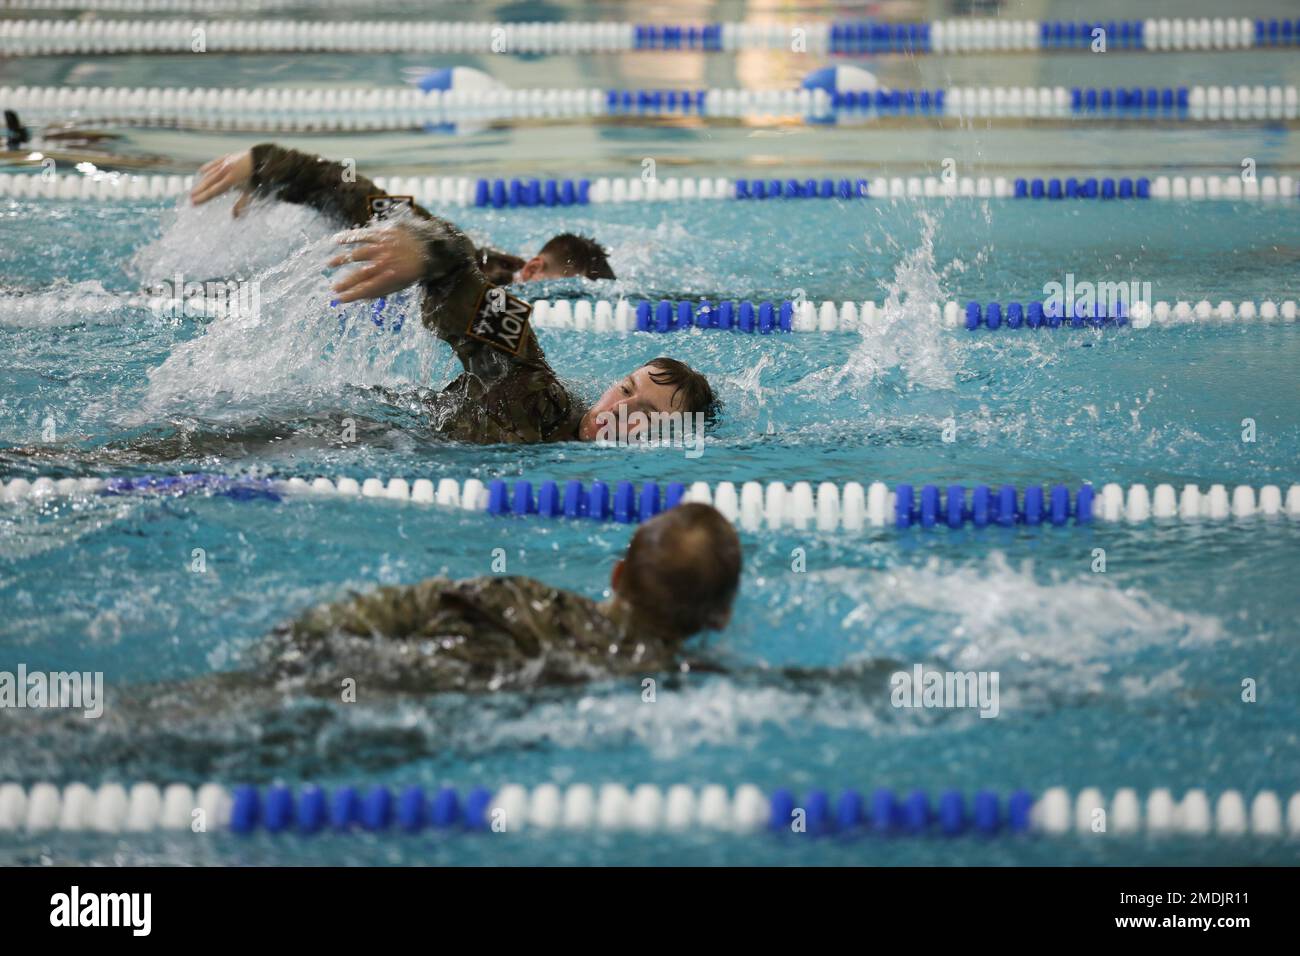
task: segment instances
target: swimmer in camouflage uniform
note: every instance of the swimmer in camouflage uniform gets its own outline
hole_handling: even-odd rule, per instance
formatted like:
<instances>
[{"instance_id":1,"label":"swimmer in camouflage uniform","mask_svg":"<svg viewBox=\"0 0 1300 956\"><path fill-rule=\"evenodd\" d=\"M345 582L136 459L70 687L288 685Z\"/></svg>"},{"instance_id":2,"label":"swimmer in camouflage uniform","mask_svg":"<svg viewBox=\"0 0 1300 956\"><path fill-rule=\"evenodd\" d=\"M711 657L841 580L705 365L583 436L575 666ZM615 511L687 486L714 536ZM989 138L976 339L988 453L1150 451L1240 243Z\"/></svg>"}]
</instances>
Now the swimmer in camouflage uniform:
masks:
<instances>
[{"instance_id":1,"label":"swimmer in camouflage uniform","mask_svg":"<svg viewBox=\"0 0 1300 956\"><path fill-rule=\"evenodd\" d=\"M691 502L673 507L641 525L610 575L611 598L603 603L520 576L493 576L457 581L437 577L409 586L385 587L341 602L317 607L274 631L262 650L263 666L282 688L298 688L311 693L336 694L342 677L355 676L368 687L410 692L507 690L675 670L685 641L700 630L725 628L739 584L741 553L735 529L711 506Z\"/></svg>"},{"instance_id":2,"label":"swimmer in camouflage uniform","mask_svg":"<svg viewBox=\"0 0 1300 956\"><path fill-rule=\"evenodd\" d=\"M666 690L724 673L738 686L776 689L805 698L808 714L872 701L890 709L890 676L903 665L888 660L860 659L836 667L736 666L690 647L691 635L728 626L743 562L737 535L729 522L710 506L687 502L642 523L611 575L611 597L603 603L523 577L489 576L463 581L434 578L409 586L387 587L308 610L257 644L245 669L152 684L106 684L103 717L87 721L77 709L0 708L0 750L25 766L38 766L51 753L74 754L82 769L114 769L165 752L194 774L211 774L214 767L267 766L291 756L303 766L328 773L344 758L348 768L392 765L474 736L473 724L487 712L525 720L530 708L589 682L617 681L640 696L644 678L654 676ZM399 724L382 717L393 704L411 708ZM372 716L351 717L358 706Z\"/></svg>"},{"instance_id":3,"label":"swimmer in camouflage uniform","mask_svg":"<svg viewBox=\"0 0 1300 956\"><path fill-rule=\"evenodd\" d=\"M436 577L412 585L385 587L311 609L273 631L252 649L248 667L179 681L107 687L103 717L87 722L77 710L0 708L0 741L47 726L94 734L178 733L192 719L208 725L221 714L270 714L300 705L338 706L347 681L353 681L357 699L372 704L396 695L418 697L447 692L474 694L561 688L593 681L720 669L714 662L690 657L685 644L698 631L725 629L738 588L742 561L739 541L733 526L711 506L688 502L661 513L637 528L624 556L611 570L610 599L600 602L520 576L489 576L459 581Z\"/></svg>"},{"instance_id":4,"label":"swimmer in camouflage uniform","mask_svg":"<svg viewBox=\"0 0 1300 956\"><path fill-rule=\"evenodd\" d=\"M442 392L456 400L432 424L442 435L471 443L534 443L607 438L634 439L651 412L715 417L718 403L707 380L684 363L667 357L656 358L612 386L589 408L562 384L547 362L529 322L531 306L489 283L479 263L486 258L459 229L412 203L388 224L353 229L339 240L351 248L330 260L330 267L360 264L333 286L340 304L388 295L419 282L424 288L422 323L451 346L466 370ZM260 144L251 150L216 159L203 166L190 197L198 205L237 187L244 192L234 209L237 216L253 197L264 196L312 207L343 224L359 227L393 211L388 195L344 165L271 144Z\"/></svg>"}]
</instances>

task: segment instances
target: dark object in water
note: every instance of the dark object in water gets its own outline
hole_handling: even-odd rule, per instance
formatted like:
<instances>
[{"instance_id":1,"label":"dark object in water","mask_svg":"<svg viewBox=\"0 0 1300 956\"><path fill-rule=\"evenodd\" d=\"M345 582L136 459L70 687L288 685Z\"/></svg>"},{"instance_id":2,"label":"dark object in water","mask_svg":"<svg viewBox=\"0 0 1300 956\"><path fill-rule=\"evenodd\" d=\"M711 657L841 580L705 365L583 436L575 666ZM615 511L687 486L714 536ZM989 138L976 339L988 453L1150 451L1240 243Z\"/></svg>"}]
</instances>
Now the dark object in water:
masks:
<instances>
[{"instance_id":1,"label":"dark object in water","mask_svg":"<svg viewBox=\"0 0 1300 956\"><path fill-rule=\"evenodd\" d=\"M30 141L30 131L21 122L17 114L11 110L4 110L6 128L5 141L7 151L16 151L24 144Z\"/></svg>"}]
</instances>

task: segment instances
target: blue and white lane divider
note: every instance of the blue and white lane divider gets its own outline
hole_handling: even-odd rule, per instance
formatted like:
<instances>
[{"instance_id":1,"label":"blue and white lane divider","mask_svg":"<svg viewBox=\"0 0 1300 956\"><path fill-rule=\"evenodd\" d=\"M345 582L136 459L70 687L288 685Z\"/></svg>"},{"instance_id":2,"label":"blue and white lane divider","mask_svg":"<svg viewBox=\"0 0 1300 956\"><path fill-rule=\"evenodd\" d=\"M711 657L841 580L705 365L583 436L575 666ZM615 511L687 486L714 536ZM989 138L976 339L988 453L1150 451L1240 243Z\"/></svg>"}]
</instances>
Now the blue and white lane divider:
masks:
<instances>
[{"instance_id":1,"label":"blue and white lane divider","mask_svg":"<svg viewBox=\"0 0 1300 956\"><path fill-rule=\"evenodd\" d=\"M427 504L503 517L573 520L635 524L683 502L706 502L747 531L788 529L856 532L871 527L1032 527L1124 522L1300 518L1300 484L1292 484L1284 495L1280 486L1212 485L1205 491L1190 483L1178 490L1171 484L1121 486L1112 482L1098 489L1086 483L1073 490L1064 484L1026 486L974 484L846 483L775 482L709 483L569 481L490 480L420 479L351 479L256 478L198 473L178 475L103 479L15 478L0 486L0 502L14 503L63 498L203 494L257 501L303 496L380 499Z\"/></svg>"},{"instance_id":2,"label":"blue and white lane divider","mask_svg":"<svg viewBox=\"0 0 1300 956\"><path fill-rule=\"evenodd\" d=\"M884 306L874 301L745 300L533 299L531 323L538 329L604 333L672 333L700 329L763 335L790 333L860 333L881 325ZM1123 303L1088 308L1079 302L1070 316L1050 301L947 302L928 306L932 318L947 327L972 331L1101 328L1125 327L1140 329L1228 323L1295 323L1298 312L1295 298L1236 302L1216 297L1193 302L1188 300ZM51 315L64 316L80 321L128 309L146 310L157 316L183 315L216 319L238 314L241 303L197 295L187 298L95 291L0 295L0 327L42 327ZM384 299L371 305L371 322L398 332L405 318L400 312L386 325Z\"/></svg>"},{"instance_id":3,"label":"blue and white lane divider","mask_svg":"<svg viewBox=\"0 0 1300 956\"><path fill-rule=\"evenodd\" d=\"M956 177L946 181L936 177L764 178L726 178L605 179L479 179L474 182L472 204L477 207L506 208L703 199L766 200L823 200L953 198L1003 198L1041 200L1140 200L1159 199L1292 200L1297 198L1297 182L1292 176L1262 176L1245 182L1238 176L1211 177L1085 176L1070 177ZM442 191L460 199L460 189Z\"/></svg>"},{"instance_id":4,"label":"blue and white lane divider","mask_svg":"<svg viewBox=\"0 0 1300 956\"><path fill-rule=\"evenodd\" d=\"M951 328L962 327L970 331L1006 329L1070 328L1124 326L1142 329L1149 327L1232 321L1295 322L1297 314L1296 300L1234 303L1225 299L1213 305L1207 298L1194 303L1182 300L1172 303L1162 300L1153 303L1137 302L1088 307L1082 303L1076 304L1071 313L1049 301L968 303L963 306L951 301L943 306L943 324Z\"/></svg>"},{"instance_id":5,"label":"blue and white lane divider","mask_svg":"<svg viewBox=\"0 0 1300 956\"><path fill-rule=\"evenodd\" d=\"M536 328L602 332L633 332L668 333L694 329L727 330L753 334L859 332L878 324L883 308L878 302L814 302L807 300L587 300L533 300L531 321ZM1085 328L1126 325L1139 329L1187 324L1235 321L1296 322L1298 305L1295 299L1212 303L1208 298L1193 303L1187 301L1121 304L1109 307L1076 305L1068 317L1051 302L951 302L930 304L932 317L949 328L990 329ZM5 313L5 301L0 298L0 317Z\"/></svg>"},{"instance_id":6,"label":"blue and white lane divider","mask_svg":"<svg viewBox=\"0 0 1300 956\"><path fill-rule=\"evenodd\" d=\"M1104 31L1107 51L1196 50L1248 49L1252 47L1288 47L1300 43L1300 20L1232 18L1166 18L1141 20L1075 21L1038 21L991 19L954 19L913 24L883 24L872 22L843 22L832 24L828 52L845 54L906 53L974 53L994 51L1091 51L1097 30Z\"/></svg>"},{"instance_id":7,"label":"blue and white lane divider","mask_svg":"<svg viewBox=\"0 0 1300 956\"><path fill-rule=\"evenodd\" d=\"M961 176L946 180L934 176L883 177L657 177L648 181L637 177L550 178L376 177L376 185L395 195L413 195L418 202L433 207L457 206L501 209L616 204L629 202L956 199L1078 200L1293 201L1300 197L1300 182L1290 175L1261 175L1247 182L1236 176L1113 176L1083 173L1072 177L1030 176ZM181 175L134 175L100 172L88 175L66 173L53 176L0 172L0 196L51 199L135 200L176 197L190 192L195 178Z\"/></svg>"},{"instance_id":8,"label":"blue and white lane divider","mask_svg":"<svg viewBox=\"0 0 1300 956\"><path fill-rule=\"evenodd\" d=\"M1144 801L1134 788L1116 788L1108 799L1100 788L1085 788L1073 796L1061 786L1036 795L1022 788L1003 795L988 788L969 795L959 790L897 792L888 788L796 791L783 788L766 791L752 784L660 787L652 784L507 785L497 788L342 786L328 790L314 785L228 786L212 783L203 786L105 783L95 790L83 784L23 786L0 783L0 833L192 831L201 819L204 833L308 835L363 832L411 835L428 832L614 831L756 833L764 831L801 835L980 836L1032 834L1102 838L1145 834L1156 836L1300 838L1300 793L1292 794L1285 807L1275 791L1260 790L1249 802L1239 790L1225 790L1213 801L1203 789L1188 789L1178 801L1167 787L1151 790Z\"/></svg>"},{"instance_id":9,"label":"blue and white lane divider","mask_svg":"<svg viewBox=\"0 0 1300 956\"><path fill-rule=\"evenodd\" d=\"M826 54L928 54L1027 51L1091 51L1096 30L1104 30L1107 51L1222 50L1296 46L1300 41L1300 21L1287 18L1176 18L1094 21L962 19L900 23L865 20L803 22L788 18L766 23L642 24L614 22L511 23L380 20L324 21L210 20L12 20L0 24L0 40L7 55L191 53L195 28L203 28L209 53L306 52L557 54L644 51L729 52L747 50L791 51L796 29L807 52ZM12 0L6 5L15 9L214 12L196 0ZM227 12L245 13L249 10L227 2Z\"/></svg>"},{"instance_id":10,"label":"blue and white lane divider","mask_svg":"<svg viewBox=\"0 0 1300 956\"><path fill-rule=\"evenodd\" d=\"M106 122L143 127L261 131L366 131L439 128L442 124L519 119L566 121L583 118L620 117L646 118L691 116L726 119L772 117L781 122L868 122L886 118L1038 119L1080 122L1113 119L1187 121L1291 121L1300 116L1300 100L1295 86L1122 88L1008 87L885 90L829 93L823 89L647 89L625 90L573 89L418 89L222 88L32 87L0 87L0 106L17 111L30 125Z\"/></svg>"}]
</instances>

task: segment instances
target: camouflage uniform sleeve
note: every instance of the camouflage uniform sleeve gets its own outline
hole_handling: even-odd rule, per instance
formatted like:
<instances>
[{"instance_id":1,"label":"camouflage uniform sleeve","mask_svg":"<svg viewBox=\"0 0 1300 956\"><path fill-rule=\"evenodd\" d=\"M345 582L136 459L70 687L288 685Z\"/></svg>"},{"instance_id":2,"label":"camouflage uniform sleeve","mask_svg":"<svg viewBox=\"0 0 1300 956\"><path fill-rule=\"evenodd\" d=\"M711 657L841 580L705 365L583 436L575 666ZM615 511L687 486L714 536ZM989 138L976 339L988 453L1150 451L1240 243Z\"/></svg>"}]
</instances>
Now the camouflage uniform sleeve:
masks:
<instances>
[{"instance_id":1,"label":"camouflage uniform sleeve","mask_svg":"<svg viewBox=\"0 0 1300 956\"><path fill-rule=\"evenodd\" d=\"M370 180L339 163L270 143L263 143L252 148L253 172L250 184L257 193L272 196L285 202L310 206L346 225L361 226L372 218L371 199L388 195ZM430 213L412 202L412 213L423 220L431 218Z\"/></svg>"},{"instance_id":2,"label":"camouflage uniform sleeve","mask_svg":"<svg viewBox=\"0 0 1300 956\"><path fill-rule=\"evenodd\" d=\"M295 621L276 629L261 650L268 669L278 679L303 680L325 692L336 692L340 675L354 676L374 687L397 686L420 691L449 690L487 691L517 687L570 684L607 677L641 675L673 668L673 648L649 637L629 634L593 601L525 577L493 576L453 582L441 577L402 587L388 587L310 610Z\"/></svg>"},{"instance_id":3,"label":"camouflage uniform sleeve","mask_svg":"<svg viewBox=\"0 0 1300 956\"><path fill-rule=\"evenodd\" d=\"M467 370L490 383L518 364L533 366L553 377L528 320L532 310L526 303L490 285L478 265L479 251L458 228L415 205L411 208L416 221L404 224L418 234L426 249L424 325L451 345ZM252 148L253 172L251 183L255 191L291 203L309 205L345 223L359 225L371 219L371 199L388 195L366 177L352 174L346 182L344 165L266 142Z\"/></svg>"},{"instance_id":4,"label":"camouflage uniform sleeve","mask_svg":"<svg viewBox=\"0 0 1300 956\"><path fill-rule=\"evenodd\" d=\"M531 305L489 282L477 265L477 249L459 229L441 219L433 218L426 222L407 225L423 240L426 252L426 270L423 279L425 294L423 324L451 346L467 371L490 386L507 375L523 371L545 383L556 380L530 324Z\"/></svg>"},{"instance_id":5,"label":"camouflage uniform sleeve","mask_svg":"<svg viewBox=\"0 0 1300 956\"><path fill-rule=\"evenodd\" d=\"M434 578L409 586L388 586L338 602L311 608L286 627L288 635L294 642L338 634L365 637L400 639L415 636L425 631L441 611L450 581Z\"/></svg>"}]
</instances>

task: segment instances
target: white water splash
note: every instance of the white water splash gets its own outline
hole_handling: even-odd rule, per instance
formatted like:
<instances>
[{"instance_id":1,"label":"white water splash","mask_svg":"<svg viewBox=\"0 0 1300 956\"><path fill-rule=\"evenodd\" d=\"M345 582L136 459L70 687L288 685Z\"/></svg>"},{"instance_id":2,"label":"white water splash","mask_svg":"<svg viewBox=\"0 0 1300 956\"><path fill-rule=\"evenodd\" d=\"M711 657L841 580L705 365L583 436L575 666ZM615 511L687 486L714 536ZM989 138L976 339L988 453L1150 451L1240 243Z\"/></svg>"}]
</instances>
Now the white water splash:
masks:
<instances>
[{"instance_id":1,"label":"white water splash","mask_svg":"<svg viewBox=\"0 0 1300 956\"><path fill-rule=\"evenodd\" d=\"M273 263L241 277L257 286L257 308L236 308L212 321L200 335L177 346L163 364L150 372L148 393L138 418L145 422L170 413L211 416L243 404L294 403L319 395L338 395L351 387L377 385L402 388L430 384L439 353L435 338L424 330L419 318L422 295L416 288L388 298L381 328L372 319L372 303L364 302L331 308L332 293L325 263L337 250L333 233L319 218L310 229L298 208L279 205L257 208L237 220L214 220L183 208L149 256L137 256L136 267L146 257L153 263L154 274L166 277L168 268L189 276L245 267L269 258ZM211 248L215 231L230 247L203 270L197 264ZM392 327L400 315L400 332Z\"/></svg>"},{"instance_id":2,"label":"white water splash","mask_svg":"<svg viewBox=\"0 0 1300 956\"><path fill-rule=\"evenodd\" d=\"M20 329L60 328L84 325L115 325L124 323L141 308L147 307L147 302L143 296L109 291L97 280L73 282L57 278L50 289L32 293L0 295L0 327Z\"/></svg>"},{"instance_id":3,"label":"white water splash","mask_svg":"<svg viewBox=\"0 0 1300 956\"><path fill-rule=\"evenodd\" d=\"M753 420L759 418L765 409L767 393L761 383L763 372L774 365L770 352L764 352L755 363L744 367L737 375L724 375L724 381L733 397L727 415Z\"/></svg>"},{"instance_id":4,"label":"white water splash","mask_svg":"<svg viewBox=\"0 0 1300 956\"><path fill-rule=\"evenodd\" d=\"M271 267L284 260L286 252L338 231L327 219L305 206L273 202L255 202L237 219L231 216L237 194L233 192L196 207L184 196L161 215L161 235L136 251L126 269L144 288L172 279L179 272L188 281L202 281L210 278L247 277Z\"/></svg>"},{"instance_id":5,"label":"white water splash","mask_svg":"<svg viewBox=\"0 0 1300 956\"><path fill-rule=\"evenodd\" d=\"M545 743L556 747L588 749L623 746L633 741L661 760L690 753L701 747L737 746L766 727L807 734L809 727L847 729L865 734L900 733L896 726L882 723L883 694L880 700L864 700L860 693L814 696L796 690L738 685L724 678L679 690L659 690L663 703L649 707L627 694L589 693L576 702L548 702L531 707L525 715L500 718L480 730L480 747L516 749Z\"/></svg>"},{"instance_id":6,"label":"white water splash","mask_svg":"<svg viewBox=\"0 0 1300 956\"><path fill-rule=\"evenodd\" d=\"M893 281L885 285L886 296L872 323L861 325L859 342L842 367L822 370L807 377L799 384L802 390L815 393L828 388L859 390L875 385L894 373L901 376L907 389L952 390L960 364L958 351L951 339L944 335L938 315L946 296L941 287L941 276L935 267L934 248L935 220L925 212L920 214L923 227L920 245L896 263Z\"/></svg>"},{"instance_id":7,"label":"white water splash","mask_svg":"<svg viewBox=\"0 0 1300 956\"><path fill-rule=\"evenodd\" d=\"M1030 561L1013 568L1001 552L993 551L977 566L960 566L933 557L921 567L906 567L887 572L826 572L861 603L843 620L843 627L863 634L864 654L873 657L897 657L923 647L925 654L963 669L1001 670L1004 692L1009 684L1078 694L1106 691L1107 677L1131 663L1135 655L1152 648L1188 650L1222 639L1227 635L1219 618L1172 608L1139 589L1118 587L1101 575L1054 576L1040 583ZM1167 673L1154 681L1130 681L1122 685L1127 696L1168 689L1179 677Z\"/></svg>"}]
</instances>

